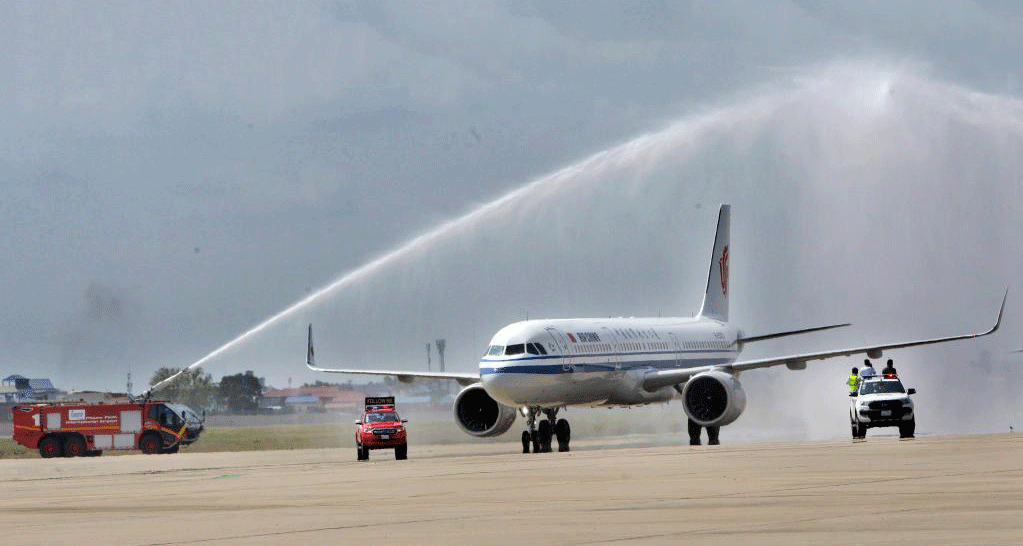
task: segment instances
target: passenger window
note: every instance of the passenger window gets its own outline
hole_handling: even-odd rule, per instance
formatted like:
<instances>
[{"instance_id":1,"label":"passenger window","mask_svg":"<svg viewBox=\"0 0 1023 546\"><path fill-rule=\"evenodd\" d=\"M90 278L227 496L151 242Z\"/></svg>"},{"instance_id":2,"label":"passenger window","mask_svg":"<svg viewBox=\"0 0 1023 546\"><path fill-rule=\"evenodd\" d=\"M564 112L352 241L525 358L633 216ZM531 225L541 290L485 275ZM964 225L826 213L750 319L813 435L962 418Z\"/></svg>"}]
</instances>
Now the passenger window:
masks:
<instances>
[{"instance_id":1,"label":"passenger window","mask_svg":"<svg viewBox=\"0 0 1023 546\"><path fill-rule=\"evenodd\" d=\"M507 346L505 350L505 354L506 356L522 354L525 352L524 344L512 344Z\"/></svg>"}]
</instances>

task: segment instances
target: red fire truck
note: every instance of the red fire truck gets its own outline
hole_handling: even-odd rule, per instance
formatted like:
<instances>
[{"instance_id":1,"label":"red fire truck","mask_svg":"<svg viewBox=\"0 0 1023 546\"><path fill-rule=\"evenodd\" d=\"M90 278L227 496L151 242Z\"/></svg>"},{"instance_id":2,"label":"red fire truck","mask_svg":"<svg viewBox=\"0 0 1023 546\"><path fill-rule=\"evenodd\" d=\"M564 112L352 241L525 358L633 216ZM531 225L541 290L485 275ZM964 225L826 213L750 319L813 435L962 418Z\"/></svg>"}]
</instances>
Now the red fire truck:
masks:
<instances>
[{"instance_id":1,"label":"red fire truck","mask_svg":"<svg viewBox=\"0 0 1023 546\"><path fill-rule=\"evenodd\" d=\"M13 440L30 449L38 449L43 458L62 456L99 456L105 449L140 450L145 454L176 453L182 445L187 445L197 440L203 429L203 420L192 410L185 406L164 401L143 400L138 402L118 404L57 403L13 406L12 410L13 418Z\"/></svg>"}]
</instances>

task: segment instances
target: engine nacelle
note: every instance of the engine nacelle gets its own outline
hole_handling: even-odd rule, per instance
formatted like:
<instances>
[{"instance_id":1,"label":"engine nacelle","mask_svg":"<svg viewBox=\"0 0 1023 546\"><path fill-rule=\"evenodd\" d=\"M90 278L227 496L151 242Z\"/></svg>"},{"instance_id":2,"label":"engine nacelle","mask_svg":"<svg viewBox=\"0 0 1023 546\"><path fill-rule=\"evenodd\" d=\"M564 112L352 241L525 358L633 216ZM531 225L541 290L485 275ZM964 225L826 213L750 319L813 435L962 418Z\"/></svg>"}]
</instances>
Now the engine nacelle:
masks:
<instances>
[{"instance_id":1,"label":"engine nacelle","mask_svg":"<svg viewBox=\"0 0 1023 546\"><path fill-rule=\"evenodd\" d=\"M455 397L453 409L455 420L459 427L468 434L477 437L488 437L500 435L508 431L514 422L517 414L515 409L496 402L478 382L465 388Z\"/></svg>"},{"instance_id":2,"label":"engine nacelle","mask_svg":"<svg viewBox=\"0 0 1023 546\"><path fill-rule=\"evenodd\" d=\"M718 426L727 425L735 421L745 409L746 401L746 396L738 380L732 375L722 371L713 370L708 372L700 373L688 380L682 392L683 405L686 413L693 421L702 426Z\"/></svg>"}]
</instances>

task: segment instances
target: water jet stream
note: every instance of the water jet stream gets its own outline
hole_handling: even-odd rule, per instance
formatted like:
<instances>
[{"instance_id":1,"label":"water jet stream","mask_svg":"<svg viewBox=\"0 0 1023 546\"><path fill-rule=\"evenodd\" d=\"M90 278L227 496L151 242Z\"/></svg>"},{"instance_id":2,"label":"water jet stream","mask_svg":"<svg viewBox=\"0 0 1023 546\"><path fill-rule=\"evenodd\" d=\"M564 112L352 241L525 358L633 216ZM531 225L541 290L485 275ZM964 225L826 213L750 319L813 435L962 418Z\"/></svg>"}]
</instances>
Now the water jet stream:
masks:
<instances>
[{"instance_id":1,"label":"water jet stream","mask_svg":"<svg viewBox=\"0 0 1023 546\"><path fill-rule=\"evenodd\" d=\"M754 133L781 108L805 101L832 100L835 95L871 99L858 104L858 108L872 108L880 111L900 93L912 93L914 97L928 101L930 107L948 113L967 123L995 125L1014 133L1023 133L1023 101L978 93L967 89L883 70L873 66L840 64L814 76L800 79L786 89L766 92L751 100L685 117L670 124L662 130L642 135L612 148L594 154L574 164L532 181L410 240L387 253L347 273L277 313L201 358L178 373L152 386L148 392L154 391L171 382L186 370L198 368L285 319L364 279L406 256L425 249L436 243L473 227L491 216L526 201L535 202L559 195L574 185L599 182L602 174L637 165L640 160L655 161L670 154L686 154L706 137L731 131ZM851 83L850 72L857 77ZM861 109L856 115L866 115Z\"/></svg>"}]
</instances>

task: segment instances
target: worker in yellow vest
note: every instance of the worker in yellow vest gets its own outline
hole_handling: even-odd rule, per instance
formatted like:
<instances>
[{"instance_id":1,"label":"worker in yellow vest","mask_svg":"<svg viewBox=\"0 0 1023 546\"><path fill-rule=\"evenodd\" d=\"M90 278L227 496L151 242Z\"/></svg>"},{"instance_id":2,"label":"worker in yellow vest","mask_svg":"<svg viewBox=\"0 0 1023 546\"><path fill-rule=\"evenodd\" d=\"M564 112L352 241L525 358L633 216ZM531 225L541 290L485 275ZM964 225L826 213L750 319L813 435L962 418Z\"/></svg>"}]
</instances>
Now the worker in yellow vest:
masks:
<instances>
[{"instance_id":1,"label":"worker in yellow vest","mask_svg":"<svg viewBox=\"0 0 1023 546\"><path fill-rule=\"evenodd\" d=\"M849 389L849 395L853 396L857 393L859 381L858 368L853 367L847 381Z\"/></svg>"}]
</instances>

